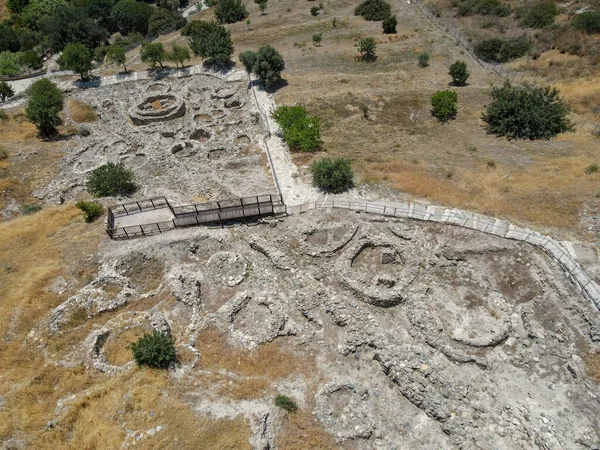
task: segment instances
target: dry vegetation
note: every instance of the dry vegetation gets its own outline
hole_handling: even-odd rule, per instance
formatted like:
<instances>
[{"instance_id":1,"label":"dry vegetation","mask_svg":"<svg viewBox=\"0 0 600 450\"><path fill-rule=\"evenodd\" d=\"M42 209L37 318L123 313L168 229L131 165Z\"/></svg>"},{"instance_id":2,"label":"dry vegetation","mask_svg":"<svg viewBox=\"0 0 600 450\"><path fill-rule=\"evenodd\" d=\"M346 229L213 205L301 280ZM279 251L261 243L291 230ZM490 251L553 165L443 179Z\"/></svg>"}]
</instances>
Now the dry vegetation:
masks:
<instances>
[{"instance_id":1,"label":"dry vegetation","mask_svg":"<svg viewBox=\"0 0 600 450\"><path fill-rule=\"evenodd\" d=\"M587 375L594 379L600 384L600 353L596 353L594 354L588 353L585 358L586 367Z\"/></svg>"},{"instance_id":2,"label":"dry vegetation","mask_svg":"<svg viewBox=\"0 0 600 450\"><path fill-rule=\"evenodd\" d=\"M324 431L318 421L313 417L311 413L303 410L299 410L293 413L286 413L283 418L281 430L277 437L276 442L278 448L289 450L331 450L339 448L331 435Z\"/></svg>"},{"instance_id":3,"label":"dry vegetation","mask_svg":"<svg viewBox=\"0 0 600 450\"><path fill-rule=\"evenodd\" d=\"M73 98L69 98L66 102L66 111L71 120L77 123L88 123L93 122L97 120L97 115L93 108L89 105L85 103Z\"/></svg>"},{"instance_id":4,"label":"dry vegetation","mask_svg":"<svg viewBox=\"0 0 600 450\"><path fill-rule=\"evenodd\" d=\"M0 0L0 20L4 20L9 18L9 15L10 13L7 7L7 1L5 0Z\"/></svg>"}]
</instances>

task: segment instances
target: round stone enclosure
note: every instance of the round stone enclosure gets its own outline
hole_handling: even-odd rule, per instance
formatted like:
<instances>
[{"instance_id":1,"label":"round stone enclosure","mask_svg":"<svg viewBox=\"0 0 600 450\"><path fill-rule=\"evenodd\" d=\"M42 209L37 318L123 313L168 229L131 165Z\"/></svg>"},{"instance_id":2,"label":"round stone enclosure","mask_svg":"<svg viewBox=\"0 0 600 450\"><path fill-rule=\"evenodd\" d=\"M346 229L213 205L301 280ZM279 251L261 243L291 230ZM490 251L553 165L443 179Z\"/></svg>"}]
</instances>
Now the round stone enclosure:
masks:
<instances>
[{"instance_id":1,"label":"round stone enclosure","mask_svg":"<svg viewBox=\"0 0 600 450\"><path fill-rule=\"evenodd\" d=\"M152 123L173 120L183 116L186 110L185 103L180 97L170 94L159 94L147 97L139 104L130 109L129 114L132 121L135 125L144 125Z\"/></svg>"}]
</instances>

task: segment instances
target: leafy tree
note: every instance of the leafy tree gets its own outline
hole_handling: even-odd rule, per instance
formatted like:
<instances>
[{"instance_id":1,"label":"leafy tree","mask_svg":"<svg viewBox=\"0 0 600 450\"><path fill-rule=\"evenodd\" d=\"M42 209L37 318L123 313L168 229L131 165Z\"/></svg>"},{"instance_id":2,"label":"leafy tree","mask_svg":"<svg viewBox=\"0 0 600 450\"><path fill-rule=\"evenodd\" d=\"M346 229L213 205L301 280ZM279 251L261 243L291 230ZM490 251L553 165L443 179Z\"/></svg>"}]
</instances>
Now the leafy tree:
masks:
<instances>
[{"instance_id":1,"label":"leafy tree","mask_svg":"<svg viewBox=\"0 0 600 450\"><path fill-rule=\"evenodd\" d=\"M148 22L148 35L153 36L166 34L179 29L186 25L186 20L178 12L163 8L156 8Z\"/></svg>"},{"instance_id":2,"label":"leafy tree","mask_svg":"<svg viewBox=\"0 0 600 450\"><path fill-rule=\"evenodd\" d=\"M28 102L26 109L26 116L28 120L35 124L39 132L42 137L49 137L57 132L57 126L62 123L59 114L63 107L63 97L62 93L55 84L45 77L31 84L27 92Z\"/></svg>"},{"instance_id":3,"label":"leafy tree","mask_svg":"<svg viewBox=\"0 0 600 450\"><path fill-rule=\"evenodd\" d=\"M317 34L313 34L312 38L313 44L319 47L322 41L322 33L315 33Z\"/></svg>"},{"instance_id":4,"label":"leafy tree","mask_svg":"<svg viewBox=\"0 0 600 450\"><path fill-rule=\"evenodd\" d=\"M119 196L126 196L136 191L137 187L134 181L134 176L132 171L128 169L121 163L116 164L110 162L93 170L88 178L86 186L89 193L96 197Z\"/></svg>"},{"instance_id":5,"label":"leafy tree","mask_svg":"<svg viewBox=\"0 0 600 450\"><path fill-rule=\"evenodd\" d=\"M277 395L275 399L275 405L289 412L295 412L298 408L296 403L290 398L286 396L282 395Z\"/></svg>"},{"instance_id":6,"label":"leafy tree","mask_svg":"<svg viewBox=\"0 0 600 450\"><path fill-rule=\"evenodd\" d=\"M364 19L372 21L379 21L385 19L391 15L391 5L384 0L364 0L360 5L356 7L354 11L354 15L361 15Z\"/></svg>"},{"instance_id":7,"label":"leafy tree","mask_svg":"<svg viewBox=\"0 0 600 450\"><path fill-rule=\"evenodd\" d=\"M168 60L181 64L182 68L184 67L184 62L190 60L190 53L188 48L181 46L173 45L171 51L168 55Z\"/></svg>"},{"instance_id":8,"label":"leafy tree","mask_svg":"<svg viewBox=\"0 0 600 450\"><path fill-rule=\"evenodd\" d=\"M262 0L258 2L259 8L261 12L261 15L264 15L266 9L268 5L268 0Z\"/></svg>"},{"instance_id":9,"label":"leafy tree","mask_svg":"<svg viewBox=\"0 0 600 450\"><path fill-rule=\"evenodd\" d=\"M487 106L482 118L488 125L488 132L512 138L529 139L550 139L560 133L571 130L573 125L568 117L570 110L564 99L560 98L558 89L547 87L540 87L528 84L522 86L514 85L506 81L502 87L494 87L491 92L492 102Z\"/></svg>"},{"instance_id":10,"label":"leafy tree","mask_svg":"<svg viewBox=\"0 0 600 450\"><path fill-rule=\"evenodd\" d=\"M193 26L189 26L186 31L190 38L190 46L194 54L205 59L208 64L224 64L230 61L234 49L231 38L230 31L223 26L214 21L205 22L203 21L195 21Z\"/></svg>"},{"instance_id":11,"label":"leafy tree","mask_svg":"<svg viewBox=\"0 0 600 450\"><path fill-rule=\"evenodd\" d=\"M13 96L14 96L14 91L10 84L4 81L0 81L0 99L3 103L4 102L9 98Z\"/></svg>"},{"instance_id":12,"label":"leafy tree","mask_svg":"<svg viewBox=\"0 0 600 450\"><path fill-rule=\"evenodd\" d=\"M122 34L127 34L133 32L138 32L143 35L147 35L149 20L153 13L153 8L146 3L133 0L119 0L112 9L112 15L116 23L119 30Z\"/></svg>"},{"instance_id":13,"label":"leafy tree","mask_svg":"<svg viewBox=\"0 0 600 450\"><path fill-rule=\"evenodd\" d=\"M0 52L8 51L11 52L16 52L20 50L21 44L18 35L10 25L9 23L5 22L0 22Z\"/></svg>"},{"instance_id":14,"label":"leafy tree","mask_svg":"<svg viewBox=\"0 0 600 450\"><path fill-rule=\"evenodd\" d=\"M249 14L244 3L240 0L218 0L214 9L214 13L217 20L221 23L235 23L244 20Z\"/></svg>"},{"instance_id":15,"label":"leafy tree","mask_svg":"<svg viewBox=\"0 0 600 450\"><path fill-rule=\"evenodd\" d=\"M29 1L30 0L8 0L6 4L8 8L12 13L17 14L22 12L24 8L28 5Z\"/></svg>"},{"instance_id":16,"label":"leafy tree","mask_svg":"<svg viewBox=\"0 0 600 450\"><path fill-rule=\"evenodd\" d=\"M449 90L437 91L430 99L432 107L432 115L436 117L441 122L446 122L456 116L457 110L457 93Z\"/></svg>"},{"instance_id":17,"label":"leafy tree","mask_svg":"<svg viewBox=\"0 0 600 450\"><path fill-rule=\"evenodd\" d=\"M304 152L314 152L320 149L321 145L321 123L319 118L308 115L304 107L300 106L279 106L271 115L281 127L284 140L292 150L298 150Z\"/></svg>"},{"instance_id":18,"label":"leafy tree","mask_svg":"<svg viewBox=\"0 0 600 450\"><path fill-rule=\"evenodd\" d=\"M107 40L109 34L107 30L98 25L93 19L89 17L84 9L70 6L64 6L57 9L54 15L45 18L40 21L40 28L48 38L48 42L53 51L57 52L62 50L70 43L79 42L85 44L88 48L92 49L96 47L101 43Z\"/></svg>"},{"instance_id":19,"label":"leafy tree","mask_svg":"<svg viewBox=\"0 0 600 450\"><path fill-rule=\"evenodd\" d=\"M360 60L370 62L376 60L376 40L372 37L367 37L359 39L359 51L361 55Z\"/></svg>"},{"instance_id":20,"label":"leafy tree","mask_svg":"<svg viewBox=\"0 0 600 450\"><path fill-rule=\"evenodd\" d=\"M126 53L124 48L120 46L115 45L108 47L105 57L108 62L113 64L122 65L124 69L125 73L128 73L126 66Z\"/></svg>"},{"instance_id":21,"label":"leafy tree","mask_svg":"<svg viewBox=\"0 0 600 450\"><path fill-rule=\"evenodd\" d=\"M251 51L244 51L239 54L238 57L240 61L244 66L244 67L248 74L252 74L253 70L256 60L256 53Z\"/></svg>"},{"instance_id":22,"label":"leafy tree","mask_svg":"<svg viewBox=\"0 0 600 450\"><path fill-rule=\"evenodd\" d=\"M474 52L479 58L487 62L494 62L503 63L524 56L529 50L531 45L527 38L522 37L518 38L510 38L506 39L498 38L494 38L483 41L475 45Z\"/></svg>"},{"instance_id":23,"label":"leafy tree","mask_svg":"<svg viewBox=\"0 0 600 450\"><path fill-rule=\"evenodd\" d=\"M36 30L39 28L39 21L45 17L51 17L60 7L65 5L64 0L31 0L27 6L23 10L21 14L21 19L24 25L31 29Z\"/></svg>"},{"instance_id":24,"label":"leafy tree","mask_svg":"<svg viewBox=\"0 0 600 450\"><path fill-rule=\"evenodd\" d=\"M16 75L21 73L20 62L20 53L13 53L5 51L5 52L0 53L0 76L7 76Z\"/></svg>"},{"instance_id":25,"label":"leafy tree","mask_svg":"<svg viewBox=\"0 0 600 450\"><path fill-rule=\"evenodd\" d=\"M350 160L345 158L323 158L312 163L310 167L313 177L313 185L326 192L336 194L343 192L353 187L354 181L354 175L351 166Z\"/></svg>"},{"instance_id":26,"label":"leafy tree","mask_svg":"<svg viewBox=\"0 0 600 450\"><path fill-rule=\"evenodd\" d=\"M92 55L85 45L80 43L72 43L67 45L58 60L59 65L62 70L71 70L79 74L80 74L82 80L86 79L89 71L93 68L92 61Z\"/></svg>"},{"instance_id":27,"label":"leafy tree","mask_svg":"<svg viewBox=\"0 0 600 450\"><path fill-rule=\"evenodd\" d=\"M310 10L311 15L316 17L319 13L320 9L318 6L312 6Z\"/></svg>"},{"instance_id":28,"label":"leafy tree","mask_svg":"<svg viewBox=\"0 0 600 450\"><path fill-rule=\"evenodd\" d=\"M115 0L71 0L71 4L85 11L87 16L96 21L101 27L109 28L111 24L111 12L115 4Z\"/></svg>"},{"instance_id":29,"label":"leafy tree","mask_svg":"<svg viewBox=\"0 0 600 450\"><path fill-rule=\"evenodd\" d=\"M265 85L268 88L279 82L281 79L281 73L285 67L284 59L276 49L269 45L265 45L260 47L256 55L256 60L254 66L253 71Z\"/></svg>"},{"instance_id":30,"label":"leafy tree","mask_svg":"<svg viewBox=\"0 0 600 450\"><path fill-rule=\"evenodd\" d=\"M382 25L383 30L384 34L395 34L396 32L397 23L397 19L395 15L391 16L390 16L383 20Z\"/></svg>"},{"instance_id":31,"label":"leafy tree","mask_svg":"<svg viewBox=\"0 0 600 450\"><path fill-rule=\"evenodd\" d=\"M463 61L456 61L450 66L449 70L449 74L452 78L451 85L456 86L465 86L468 78L469 78L470 74L467 69L467 64Z\"/></svg>"},{"instance_id":32,"label":"leafy tree","mask_svg":"<svg viewBox=\"0 0 600 450\"><path fill-rule=\"evenodd\" d=\"M429 60L430 56L429 53L425 52L421 52L423 53L419 53L418 58L418 66L424 68L429 66Z\"/></svg>"},{"instance_id":33,"label":"leafy tree","mask_svg":"<svg viewBox=\"0 0 600 450\"><path fill-rule=\"evenodd\" d=\"M171 362L175 361L176 357L175 349L171 337L158 331L154 330L153 334L147 334L134 343L130 346L135 362L140 366L146 366L158 369L167 369Z\"/></svg>"},{"instance_id":34,"label":"leafy tree","mask_svg":"<svg viewBox=\"0 0 600 450\"><path fill-rule=\"evenodd\" d=\"M530 28L542 28L550 25L555 22L555 17L559 12L556 3L552 0L546 0L533 6L526 14L522 21L523 25Z\"/></svg>"},{"instance_id":35,"label":"leafy tree","mask_svg":"<svg viewBox=\"0 0 600 450\"><path fill-rule=\"evenodd\" d=\"M24 52L20 53L19 60L21 65L30 69L36 70L41 68L43 66L43 62L41 57L39 53L33 50L31 50Z\"/></svg>"},{"instance_id":36,"label":"leafy tree","mask_svg":"<svg viewBox=\"0 0 600 450\"><path fill-rule=\"evenodd\" d=\"M573 27L576 29L585 31L589 34L600 33L600 11L587 11L576 15L572 22Z\"/></svg>"},{"instance_id":37,"label":"leafy tree","mask_svg":"<svg viewBox=\"0 0 600 450\"><path fill-rule=\"evenodd\" d=\"M74 205L78 208L84 213L84 217L86 222L93 222L94 220L102 215L104 210L101 204L96 202L84 201L79 201Z\"/></svg>"},{"instance_id":38,"label":"leafy tree","mask_svg":"<svg viewBox=\"0 0 600 450\"><path fill-rule=\"evenodd\" d=\"M145 43L142 47L140 56L142 61L148 63L151 68L155 68L157 64L162 68L164 67L162 63L165 59L166 55L165 50L162 43Z\"/></svg>"}]
</instances>

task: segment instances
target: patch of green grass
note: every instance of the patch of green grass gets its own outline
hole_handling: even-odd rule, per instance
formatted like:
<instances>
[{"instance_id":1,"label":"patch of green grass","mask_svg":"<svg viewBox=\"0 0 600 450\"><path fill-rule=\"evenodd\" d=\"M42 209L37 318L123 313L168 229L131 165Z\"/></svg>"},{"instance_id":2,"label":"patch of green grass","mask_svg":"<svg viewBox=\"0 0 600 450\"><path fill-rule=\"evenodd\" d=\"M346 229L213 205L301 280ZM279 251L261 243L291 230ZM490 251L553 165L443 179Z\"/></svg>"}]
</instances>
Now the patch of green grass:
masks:
<instances>
[{"instance_id":1,"label":"patch of green grass","mask_svg":"<svg viewBox=\"0 0 600 450\"><path fill-rule=\"evenodd\" d=\"M289 412L295 412L298 408L296 403L290 398L286 396L282 395L278 395L275 399L275 405Z\"/></svg>"}]
</instances>

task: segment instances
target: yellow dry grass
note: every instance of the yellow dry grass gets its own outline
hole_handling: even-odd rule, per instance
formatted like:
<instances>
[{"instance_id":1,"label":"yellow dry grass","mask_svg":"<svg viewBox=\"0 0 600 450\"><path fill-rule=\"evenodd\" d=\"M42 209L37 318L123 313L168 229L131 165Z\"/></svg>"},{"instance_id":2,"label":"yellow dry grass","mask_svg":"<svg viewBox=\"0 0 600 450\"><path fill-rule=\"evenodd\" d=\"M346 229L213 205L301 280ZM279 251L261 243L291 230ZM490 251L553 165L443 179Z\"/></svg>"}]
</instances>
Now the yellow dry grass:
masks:
<instances>
[{"instance_id":1,"label":"yellow dry grass","mask_svg":"<svg viewBox=\"0 0 600 450\"><path fill-rule=\"evenodd\" d=\"M155 110L161 110L163 109L160 100L154 100L152 103L152 108Z\"/></svg>"},{"instance_id":2,"label":"yellow dry grass","mask_svg":"<svg viewBox=\"0 0 600 450\"><path fill-rule=\"evenodd\" d=\"M587 375L595 380L600 384L600 352L592 354L593 353L587 353L584 359L586 364L586 369Z\"/></svg>"},{"instance_id":3,"label":"yellow dry grass","mask_svg":"<svg viewBox=\"0 0 600 450\"><path fill-rule=\"evenodd\" d=\"M278 434L276 440L277 447L288 450L332 450L341 448L335 442L332 436L324 431L320 423L308 412L303 410L299 410L294 413L288 413L284 416L281 430Z\"/></svg>"},{"instance_id":4,"label":"yellow dry grass","mask_svg":"<svg viewBox=\"0 0 600 450\"><path fill-rule=\"evenodd\" d=\"M117 330L113 330L103 347L107 359L110 364L117 365L123 365L132 360L133 359L131 350L129 345L134 343L145 334L151 333L151 327L134 327L120 332Z\"/></svg>"},{"instance_id":5,"label":"yellow dry grass","mask_svg":"<svg viewBox=\"0 0 600 450\"><path fill-rule=\"evenodd\" d=\"M591 119L591 111L600 104L600 81L597 76L592 78L580 79L553 83L554 86L558 88L565 99L574 110L576 112L583 115L589 115Z\"/></svg>"},{"instance_id":6,"label":"yellow dry grass","mask_svg":"<svg viewBox=\"0 0 600 450\"><path fill-rule=\"evenodd\" d=\"M79 100L73 98L69 98L66 103L67 111L69 116L74 122L79 123L88 123L96 121L98 117L95 111L90 105L83 102Z\"/></svg>"},{"instance_id":7,"label":"yellow dry grass","mask_svg":"<svg viewBox=\"0 0 600 450\"><path fill-rule=\"evenodd\" d=\"M4 20L9 18L9 11L7 5L7 1L5 0L0 0L0 20Z\"/></svg>"}]
</instances>

